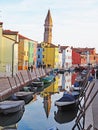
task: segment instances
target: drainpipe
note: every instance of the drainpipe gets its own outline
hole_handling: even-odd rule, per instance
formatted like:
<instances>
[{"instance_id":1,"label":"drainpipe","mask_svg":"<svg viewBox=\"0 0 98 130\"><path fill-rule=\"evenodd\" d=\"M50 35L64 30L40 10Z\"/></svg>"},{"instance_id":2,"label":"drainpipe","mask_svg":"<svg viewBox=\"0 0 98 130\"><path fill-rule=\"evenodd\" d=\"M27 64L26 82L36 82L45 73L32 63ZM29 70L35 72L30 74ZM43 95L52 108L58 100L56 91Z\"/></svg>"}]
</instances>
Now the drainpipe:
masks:
<instances>
[{"instance_id":1,"label":"drainpipe","mask_svg":"<svg viewBox=\"0 0 98 130\"><path fill-rule=\"evenodd\" d=\"M17 42L16 42L12 44L12 76L13 78L14 66L14 45L19 43Z\"/></svg>"}]
</instances>

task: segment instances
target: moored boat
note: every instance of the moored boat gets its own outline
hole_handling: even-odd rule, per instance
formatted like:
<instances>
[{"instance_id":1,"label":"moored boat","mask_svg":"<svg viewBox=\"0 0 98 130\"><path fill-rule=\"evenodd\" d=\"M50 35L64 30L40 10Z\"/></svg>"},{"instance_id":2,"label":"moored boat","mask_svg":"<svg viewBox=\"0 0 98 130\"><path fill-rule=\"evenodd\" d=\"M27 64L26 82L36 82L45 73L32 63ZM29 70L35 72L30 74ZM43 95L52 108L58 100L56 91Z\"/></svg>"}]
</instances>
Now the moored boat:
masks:
<instances>
[{"instance_id":1,"label":"moored boat","mask_svg":"<svg viewBox=\"0 0 98 130\"><path fill-rule=\"evenodd\" d=\"M69 93L70 94L74 96L76 100L79 98L80 94L78 91L73 91L67 92L66 90L63 94L63 96Z\"/></svg>"},{"instance_id":2,"label":"moored boat","mask_svg":"<svg viewBox=\"0 0 98 130\"><path fill-rule=\"evenodd\" d=\"M43 84L50 83L55 80L55 76L54 75L51 75L41 78L41 81L45 83Z\"/></svg>"},{"instance_id":3,"label":"moored boat","mask_svg":"<svg viewBox=\"0 0 98 130\"><path fill-rule=\"evenodd\" d=\"M5 114L0 113L0 126L4 127L9 126L11 126L19 122L21 119L25 110L24 108L14 113L10 113L5 115ZM12 130L11 127L10 130Z\"/></svg>"},{"instance_id":4,"label":"moored boat","mask_svg":"<svg viewBox=\"0 0 98 130\"><path fill-rule=\"evenodd\" d=\"M11 101L8 100L0 102L0 113L7 114L11 113L15 113L15 112L19 111L24 108L25 102L23 100L17 101Z\"/></svg>"},{"instance_id":5,"label":"moored boat","mask_svg":"<svg viewBox=\"0 0 98 130\"><path fill-rule=\"evenodd\" d=\"M10 97L10 100L17 100L15 101L20 100L24 100L25 101L25 105L26 104L32 100L33 98L33 92L30 92L20 91L18 92L17 92Z\"/></svg>"},{"instance_id":6,"label":"moored boat","mask_svg":"<svg viewBox=\"0 0 98 130\"><path fill-rule=\"evenodd\" d=\"M76 115L77 117L78 108L77 106L77 108L73 110L71 109L67 111L64 111L58 110L54 112L54 118L57 123L62 124L70 122L75 119Z\"/></svg>"},{"instance_id":7,"label":"moored boat","mask_svg":"<svg viewBox=\"0 0 98 130\"><path fill-rule=\"evenodd\" d=\"M42 87L44 84L44 82L38 81L34 81L30 84L34 86L32 87Z\"/></svg>"},{"instance_id":8,"label":"moored boat","mask_svg":"<svg viewBox=\"0 0 98 130\"><path fill-rule=\"evenodd\" d=\"M76 104L77 106L78 99L75 99L75 96L69 93L64 93L64 95L59 99L55 101L55 105L60 109L62 108L66 109L75 108Z\"/></svg>"}]
</instances>

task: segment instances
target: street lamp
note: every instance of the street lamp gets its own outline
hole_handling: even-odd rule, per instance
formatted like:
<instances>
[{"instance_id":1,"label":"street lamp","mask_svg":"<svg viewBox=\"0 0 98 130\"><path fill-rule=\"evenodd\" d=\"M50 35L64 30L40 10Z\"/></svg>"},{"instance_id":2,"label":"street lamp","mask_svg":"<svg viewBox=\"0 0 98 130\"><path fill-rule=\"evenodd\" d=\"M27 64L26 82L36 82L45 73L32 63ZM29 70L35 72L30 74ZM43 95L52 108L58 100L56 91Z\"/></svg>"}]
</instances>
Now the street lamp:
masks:
<instances>
[{"instance_id":1,"label":"street lamp","mask_svg":"<svg viewBox=\"0 0 98 130\"><path fill-rule=\"evenodd\" d=\"M12 44L12 76L13 78L14 66L14 45L19 43L17 42L16 42Z\"/></svg>"}]
</instances>

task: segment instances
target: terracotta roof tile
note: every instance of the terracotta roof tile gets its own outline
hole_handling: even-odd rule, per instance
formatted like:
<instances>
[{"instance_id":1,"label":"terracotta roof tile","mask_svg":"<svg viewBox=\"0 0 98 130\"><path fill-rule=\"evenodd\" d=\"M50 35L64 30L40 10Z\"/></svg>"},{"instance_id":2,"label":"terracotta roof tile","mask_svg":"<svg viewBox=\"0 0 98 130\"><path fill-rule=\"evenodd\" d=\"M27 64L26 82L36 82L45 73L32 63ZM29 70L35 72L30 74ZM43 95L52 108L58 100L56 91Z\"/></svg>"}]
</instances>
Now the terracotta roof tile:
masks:
<instances>
[{"instance_id":1,"label":"terracotta roof tile","mask_svg":"<svg viewBox=\"0 0 98 130\"><path fill-rule=\"evenodd\" d=\"M20 34L19 35L19 39L23 39L32 40Z\"/></svg>"},{"instance_id":2,"label":"terracotta roof tile","mask_svg":"<svg viewBox=\"0 0 98 130\"><path fill-rule=\"evenodd\" d=\"M18 31L5 30L3 30L3 34L10 35L17 35L18 33Z\"/></svg>"}]
</instances>

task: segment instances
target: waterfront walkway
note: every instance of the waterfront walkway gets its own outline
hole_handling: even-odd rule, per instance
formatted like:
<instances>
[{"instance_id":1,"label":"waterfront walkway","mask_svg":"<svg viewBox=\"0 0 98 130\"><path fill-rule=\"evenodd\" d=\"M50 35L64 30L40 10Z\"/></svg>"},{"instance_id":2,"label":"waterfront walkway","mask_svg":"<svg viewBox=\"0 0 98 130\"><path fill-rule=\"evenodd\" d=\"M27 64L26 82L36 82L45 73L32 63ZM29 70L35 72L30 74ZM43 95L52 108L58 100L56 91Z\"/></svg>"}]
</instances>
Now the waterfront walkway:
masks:
<instances>
[{"instance_id":1,"label":"waterfront walkway","mask_svg":"<svg viewBox=\"0 0 98 130\"><path fill-rule=\"evenodd\" d=\"M51 71L51 68L43 69L42 68L34 70L31 72L27 70L23 70L19 71L12 77L11 76L7 77L6 76L4 77L0 77L0 101L2 101L6 99L8 97L14 93L18 91L22 88L27 85L35 79L37 79L39 77L45 76L47 74Z\"/></svg>"},{"instance_id":2,"label":"waterfront walkway","mask_svg":"<svg viewBox=\"0 0 98 130\"><path fill-rule=\"evenodd\" d=\"M88 108L85 114L85 129L87 129L87 128L91 123L92 127L90 130L98 130L98 92L90 106ZM93 89L89 98L90 101L94 95L98 90L98 79L94 79L95 85Z\"/></svg>"}]
</instances>

